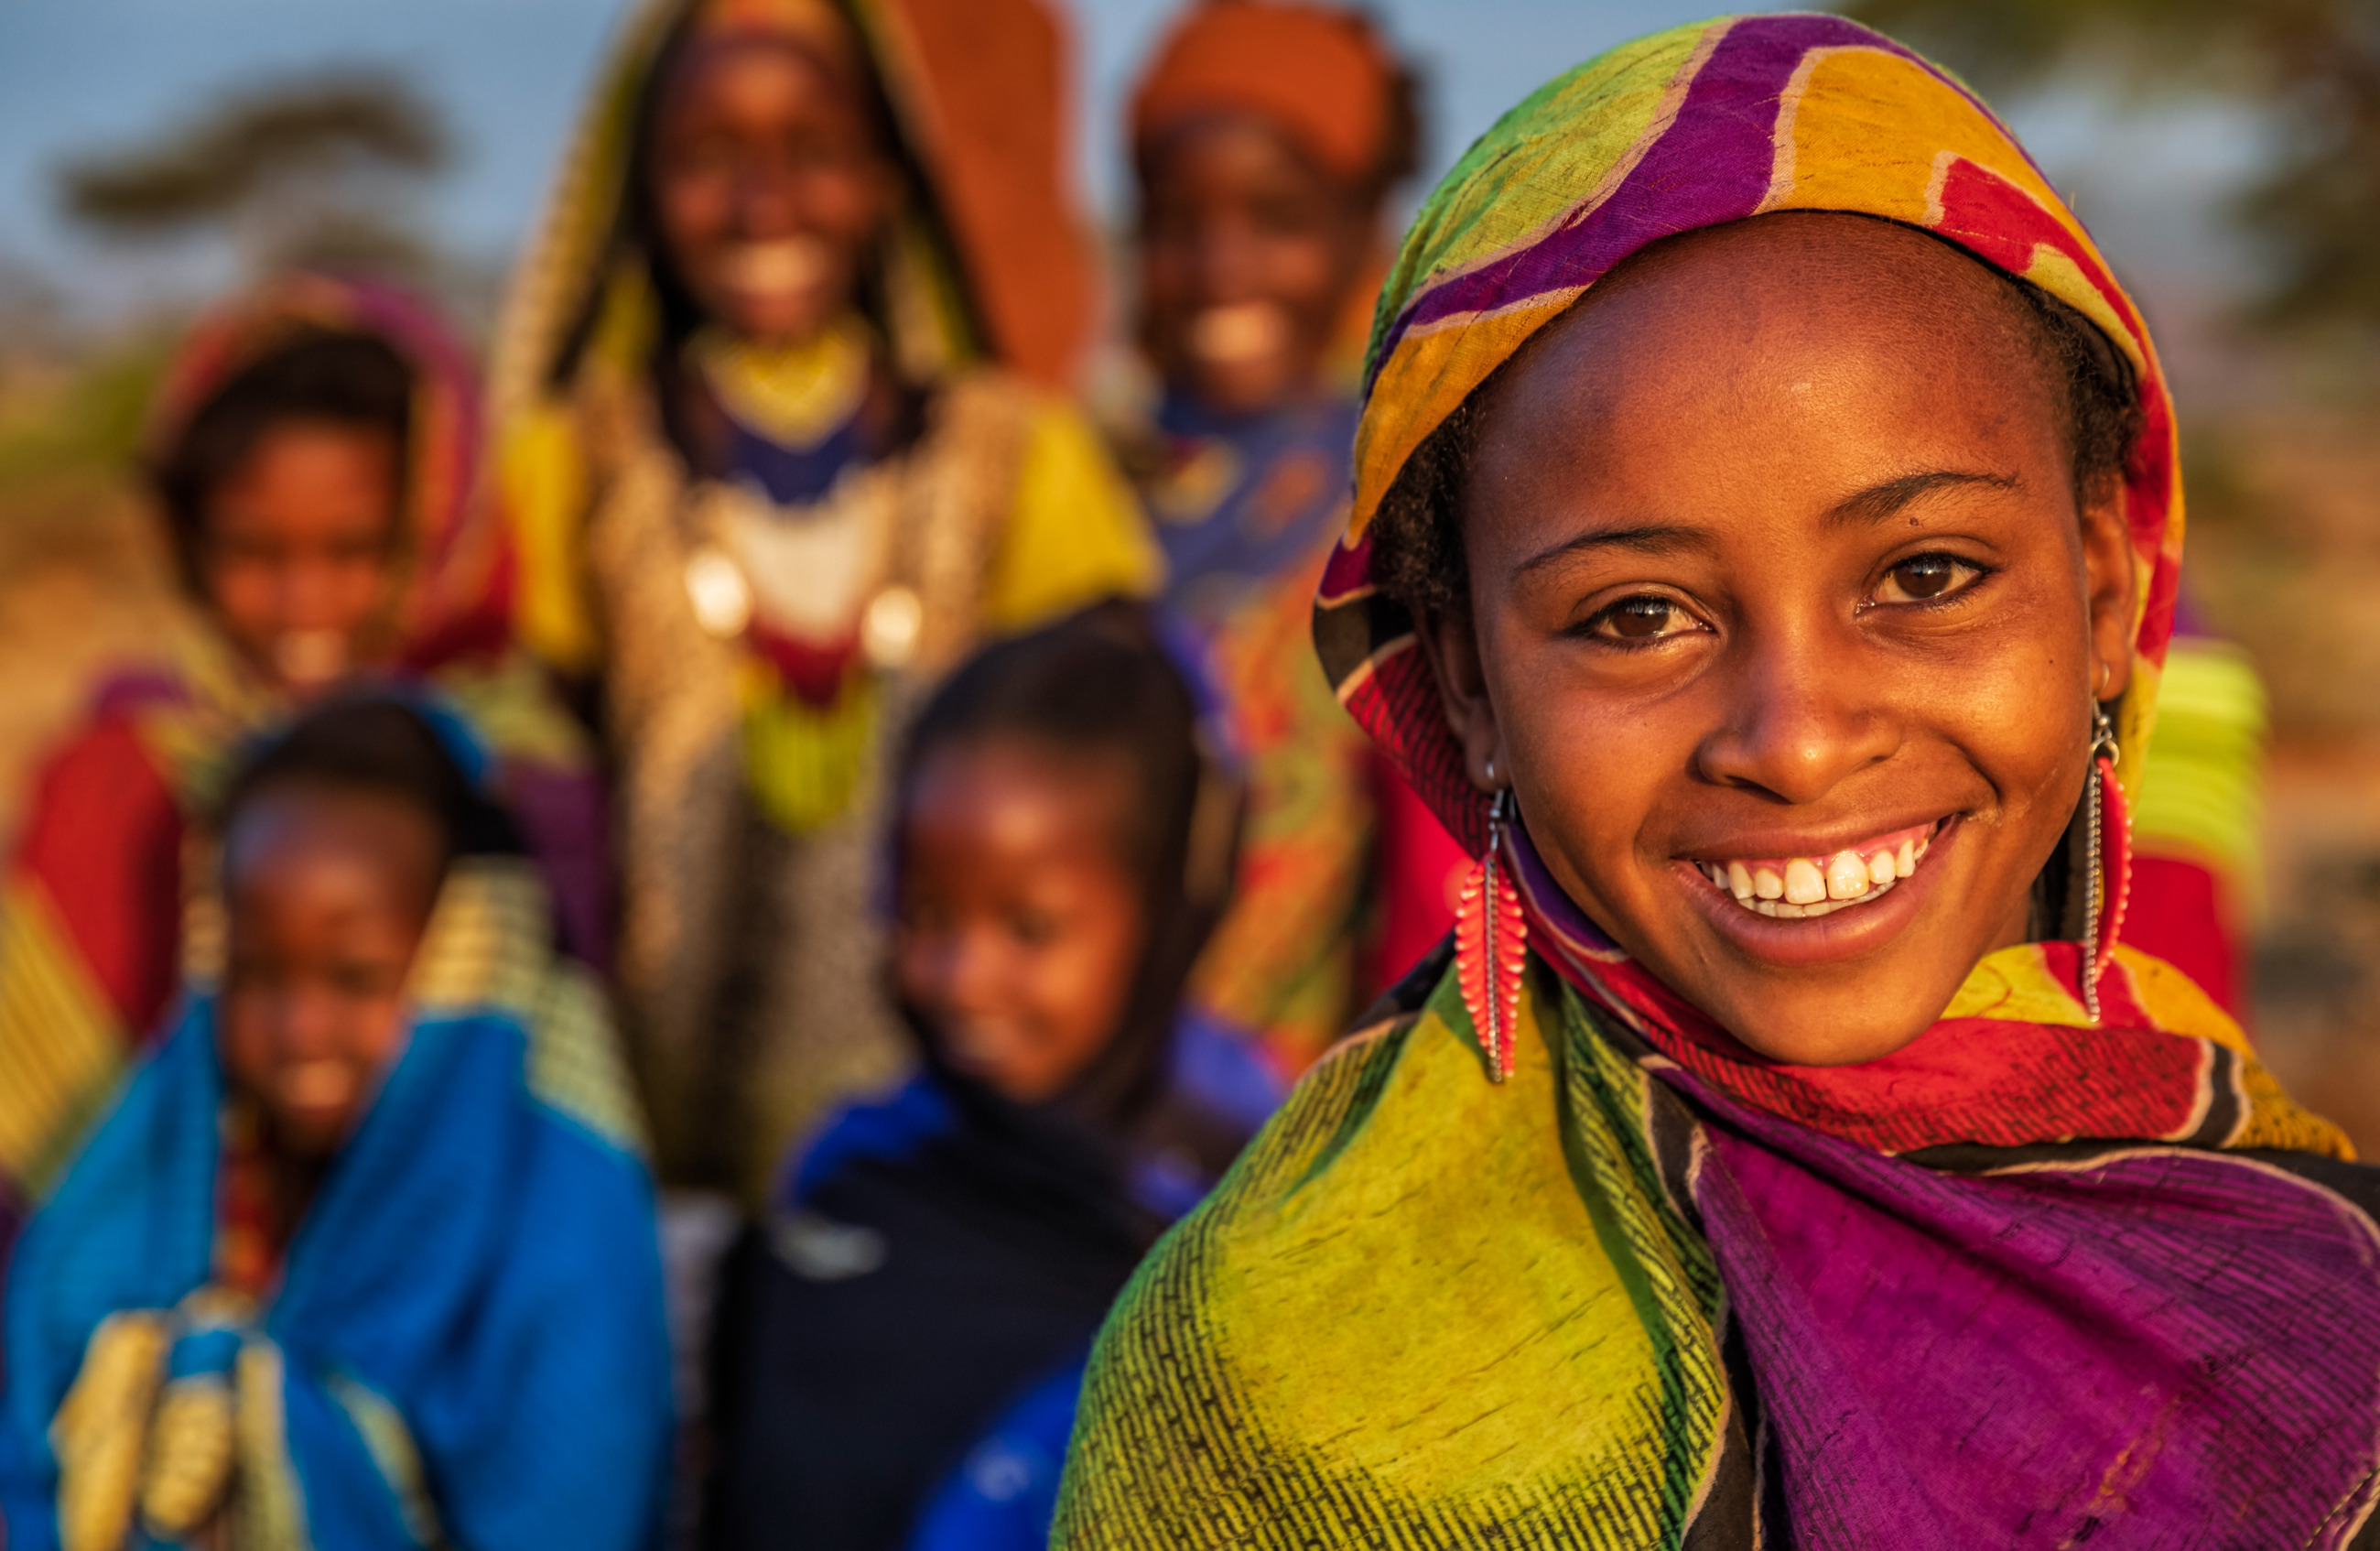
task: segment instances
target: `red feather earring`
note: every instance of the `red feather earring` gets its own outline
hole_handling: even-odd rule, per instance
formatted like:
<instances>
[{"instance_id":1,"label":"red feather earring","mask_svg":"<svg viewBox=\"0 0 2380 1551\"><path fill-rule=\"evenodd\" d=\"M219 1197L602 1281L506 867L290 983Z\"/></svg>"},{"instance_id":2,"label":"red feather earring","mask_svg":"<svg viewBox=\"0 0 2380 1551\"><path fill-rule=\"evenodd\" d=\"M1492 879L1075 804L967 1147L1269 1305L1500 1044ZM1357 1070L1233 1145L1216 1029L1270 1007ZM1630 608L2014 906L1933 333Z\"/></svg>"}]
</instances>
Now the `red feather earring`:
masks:
<instances>
[{"instance_id":1,"label":"red feather earring","mask_svg":"<svg viewBox=\"0 0 2380 1551\"><path fill-rule=\"evenodd\" d=\"M1519 894L1501 849L1502 832L1515 815L1510 787L1500 789L1490 801L1486 849L1467 874L1460 891L1455 929L1457 975L1462 996L1489 1061L1492 1080L1501 1083L1514 1069L1514 1038L1526 953L1526 923Z\"/></svg>"}]
</instances>

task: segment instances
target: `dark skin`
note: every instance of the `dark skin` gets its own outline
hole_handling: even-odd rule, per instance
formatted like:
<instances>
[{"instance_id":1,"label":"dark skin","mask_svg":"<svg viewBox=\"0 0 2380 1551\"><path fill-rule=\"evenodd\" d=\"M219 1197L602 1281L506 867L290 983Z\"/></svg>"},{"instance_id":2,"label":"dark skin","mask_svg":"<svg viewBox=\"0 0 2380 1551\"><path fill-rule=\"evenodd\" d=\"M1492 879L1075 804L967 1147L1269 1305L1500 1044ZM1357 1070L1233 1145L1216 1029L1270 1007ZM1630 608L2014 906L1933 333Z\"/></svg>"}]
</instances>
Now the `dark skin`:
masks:
<instances>
[{"instance_id":1,"label":"dark skin","mask_svg":"<svg viewBox=\"0 0 2380 1551\"><path fill-rule=\"evenodd\" d=\"M929 1025L944 1060L1017 1104L1042 1104L1059 1097L1109 1044L1122 1023L1143 947L1146 911L1141 889L1118 844L1134 792L1130 768L1121 760L1087 761L1018 738L951 743L929 755L912 785L901 828L901 902L894 944L894 971L900 995Z\"/></svg>"},{"instance_id":2,"label":"dark skin","mask_svg":"<svg viewBox=\"0 0 2380 1551\"><path fill-rule=\"evenodd\" d=\"M1512 785L1536 846L1563 889L1628 952L1760 1055L1799 1065L1861 1063L1900 1049L1933 1024L1979 957L2027 938L2031 884L2061 838L2084 786L2093 695L2110 700L2129 682L2135 577L2114 489L2077 498L2058 397L2005 283L1930 238L1858 216L1795 214L1694 233L1633 260L1529 347L1487 399L1463 503L1470 607L1427 620L1422 636L1476 785ZM1917 870L1885 892L1813 919L1770 919L1742 906L1703 870L1732 859L1826 857L1912 827L1931 839Z\"/></svg>"},{"instance_id":3,"label":"dark skin","mask_svg":"<svg viewBox=\"0 0 2380 1551\"><path fill-rule=\"evenodd\" d=\"M284 1240L325 1166L359 1124L405 1041L404 991L443 871L443 838L435 820L413 805L374 793L294 785L261 791L245 806L225 841L225 870L228 920L226 971L219 1005L217 1047L231 1092L255 1105L281 1187L274 1191L288 1218L277 1226Z\"/></svg>"},{"instance_id":4,"label":"dark skin","mask_svg":"<svg viewBox=\"0 0 2380 1551\"><path fill-rule=\"evenodd\" d=\"M729 331L757 342L788 346L807 343L854 303L862 264L898 211L904 196L899 173L876 137L856 87L811 52L783 40L731 37L695 43L679 56L662 84L647 153L652 209L667 263L705 314Z\"/></svg>"},{"instance_id":5,"label":"dark skin","mask_svg":"<svg viewBox=\"0 0 2380 1551\"><path fill-rule=\"evenodd\" d=\"M1258 412L1313 390L1322 360L1374 247L1377 202L1320 168L1286 136L1254 116L1220 113L1173 126L1145 148L1139 258L1143 341L1164 377L1214 410L1229 413Z\"/></svg>"},{"instance_id":6,"label":"dark skin","mask_svg":"<svg viewBox=\"0 0 2380 1551\"><path fill-rule=\"evenodd\" d=\"M319 421L293 420L268 427L250 452L204 498L194 559L200 589L234 647L267 679L301 694L315 692L388 654L397 576L395 537L398 518L400 448L387 431Z\"/></svg>"}]
</instances>

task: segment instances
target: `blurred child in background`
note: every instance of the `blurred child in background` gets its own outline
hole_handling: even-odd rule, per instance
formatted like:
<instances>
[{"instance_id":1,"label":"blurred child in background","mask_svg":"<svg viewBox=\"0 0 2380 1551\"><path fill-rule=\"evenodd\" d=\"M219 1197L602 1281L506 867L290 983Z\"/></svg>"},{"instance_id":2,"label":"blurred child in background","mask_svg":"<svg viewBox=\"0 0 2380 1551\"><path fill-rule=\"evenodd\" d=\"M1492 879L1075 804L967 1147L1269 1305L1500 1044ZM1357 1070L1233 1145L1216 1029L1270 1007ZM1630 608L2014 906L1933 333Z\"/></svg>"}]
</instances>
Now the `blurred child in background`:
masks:
<instances>
[{"instance_id":1,"label":"blurred child in background","mask_svg":"<svg viewBox=\"0 0 2380 1551\"><path fill-rule=\"evenodd\" d=\"M1081 420L1020 380L1063 381L1087 320L1087 257L1062 188L1063 78L1058 26L1036 0L861 0L856 17L830 0L654 0L631 19L500 332L493 377L504 436L501 497L523 556L523 638L539 654L596 685L621 773L625 898L622 992L666 1179L764 1194L774 1160L829 1105L898 1076L907 1050L873 973L882 942L865 896L885 751L917 696L985 635L1032 625L1102 594L1148 589L1160 565L1125 488Z\"/></svg>"},{"instance_id":2,"label":"blurred child in background","mask_svg":"<svg viewBox=\"0 0 2380 1551\"><path fill-rule=\"evenodd\" d=\"M600 997L581 969L553 956L547 895L463 762L480 758L458 729L394 700L340 700L310 714L234 777L222 814L220 975L196 967L183 1019L138 1073L24 1234L4 1302L8 1379L0 1439L0 1493L13 1545L108 1548L167 1543L226 1546L648 1546L659 1530L668 1472L669 1373L651 1196L625 1079Z\"/></svg>"},{"instance_id":3,"label":"blurred child in background","mask_svg":"<svg viewBox=\"0 0 2380 1551\"><path fill-rule=\"evenodd\" d=\"M710 1542L721 1547L1038 1547L1044 1544L1083 1358L1111 1301L1162 1227L1198 1200L1270 1110L1279 1091L1243 1041L1183 1006L1184 981L1228 895L1241 794L1204 733L1191 689L1138 612L1114 605L987 651L955 674L919 717L902 769L892 854L895 918L891 977L926 1070L890 1099L846 1108L797 1161L765 1238L749 1240L732 1280L719 1350L721 1459Z\"/></svg>"},{"instance_id":4,"label":"blurred child in background","mask_svg":"<svg viewBox=\"0 0 2380 1551\"><path fill-rule=\"evenodd\" d=\"M1356 11L1290 0L1207 0L1184 13L1134 92L1130 129L1139 188L1139 339L1163 383L1153 423L1125 440L1170 566L1165 605L1200 631L1251 763L1252 807L1238 900L1194 983L1200 1002L1260 1032L1281 1068L1295 1072L1339 1035L1379 983L1402 974L1451 923L1444 881L1464 860L1336 703L1311 651L1310 600L1349 497L1358 360L1380 274L1383 201L1414 166L1417 132L1414 81L1374 27Z\"/></svg>"},{"instance_id":5,"label":"blurred child in background","mask_svg":"<svg viewBox=\"0 0 2380 1551\"><path fill-rule=\"evenodd\" d=\"M137 1053L160 1033L179 967L190 823L212 806L233 749L329 690L362 678L426 676L468 713L499 753L495 782L549 877L569 949L599 965L605 956L604 814L583 733L527 658L508 652L497 581L503 562L486 531L466 521L480 414L474 375L459 348L418 303L380 287L298 275L229 304L193 331L153 408L147 458L168 550L190 608L160 623L173 671L116 677L100 688L87 719L42 772L0 902L0 1254Z\"/></svg>"}]
</instances>

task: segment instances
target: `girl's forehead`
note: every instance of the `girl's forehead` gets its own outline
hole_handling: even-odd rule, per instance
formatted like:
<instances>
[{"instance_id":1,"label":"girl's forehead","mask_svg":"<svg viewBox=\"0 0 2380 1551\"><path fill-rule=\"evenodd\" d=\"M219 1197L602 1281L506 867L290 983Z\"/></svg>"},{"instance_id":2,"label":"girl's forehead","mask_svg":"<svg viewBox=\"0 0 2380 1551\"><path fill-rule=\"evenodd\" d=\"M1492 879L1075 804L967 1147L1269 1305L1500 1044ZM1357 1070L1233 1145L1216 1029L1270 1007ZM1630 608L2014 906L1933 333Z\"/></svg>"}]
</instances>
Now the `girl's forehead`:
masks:
<instances>
[{"instance_id":1,"label":"girl's forehead","mask_svg":"<svg viewBox=\"0 0 2380 1551\"><path fill-rule=\"evenodd\" d=\"M225 837L225 873L235 897L257 884L270 886L309 871L334 866L367 873L398 893L411 895L435 885L446 844L437 819L416 804L379 793L294 783L260 791L235 817Z\"/></svg>"},{"instance_id":2,"label":"girl's forehead","mask_svg":"<svg viewBox=\"0 0 2380 1551\"><path fill-rule=\"evenodd\" d=\"M1139 784L1130 757L1122 750L1063 747L1027 737L996 734L949 742L924 754L907 788L901 821L905 867L966 866L992 861L1015 863L1066 855L1126 868L1144 819L1135 800Z\"/></svg>"},{"instance_id":3,"label":"girl's forehead","mask_svg":"<svg viewBox=\"0 0 2380 1551\"><path fill-rule=\"evenodd\" d=\"M1962 348L1961 333L1978 332L2001 343L2015 341L2023 306L2011 281L1961 250L1900 224L1849 213L1778 213L1686 233L1639 250L1585 293L1562 322L1610 313L1696 323L1711 344L1798 324L1836 333L1867 319L1877 329L1919 325L1938 333L1928 356Z\"/></svg>"},{"instance_id":4,"label":"girl's forehead","mask_svg":"<svg viewBox=\"0 0 2380 1551\"><path fill-rule=\"evenodd\" d=\"M1980 263L1919 232L1855 215L1770 215L1691 234L1645 250L1603 281L1515 357L1485 397L1482 441L1491 440L1500 424L1557 405L1574 412L1720 415L1736 400L1779 389L1812 398L1850 392L1914 395L1950 393L1984 415L2055 413L2048 363L2037 324L2012 283Z\"/></svg>"},{"instance_id":5,"label":"girl's forehead","mask_svg":"<svg viewBox=\"0 0 2380 1551\"><path fill-rule=\"evenodd\" d=\"M663 125L694 113L733 107L783 109L792 106L859 112L861 98L857 61L807 40L754 31L693 39L669 61L659 84L660 122Z\"/></svg>"}]
</instances>

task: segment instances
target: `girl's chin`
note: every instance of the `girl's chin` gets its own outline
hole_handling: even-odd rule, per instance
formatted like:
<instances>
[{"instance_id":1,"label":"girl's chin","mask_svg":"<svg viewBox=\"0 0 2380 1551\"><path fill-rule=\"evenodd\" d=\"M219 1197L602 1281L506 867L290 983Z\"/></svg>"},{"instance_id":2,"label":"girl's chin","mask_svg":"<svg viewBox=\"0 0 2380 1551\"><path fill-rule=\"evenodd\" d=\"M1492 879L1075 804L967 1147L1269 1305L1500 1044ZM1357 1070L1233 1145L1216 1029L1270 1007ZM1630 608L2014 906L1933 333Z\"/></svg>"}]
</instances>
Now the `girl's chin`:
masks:
<instances>
[{"instance_id":1,"label":"girl's chin","mask_svg":"<svg viewBox=\"0 0 2380 1551\"><path fill-rule=\"evenodd\" d=\"M763 294L730 291L723 293L716 311L731 333L764 348L796 348L811 343L824 332L837 311L833 298L821 291L806 290L797 294Z\"/></svg>"}]
</instances>

